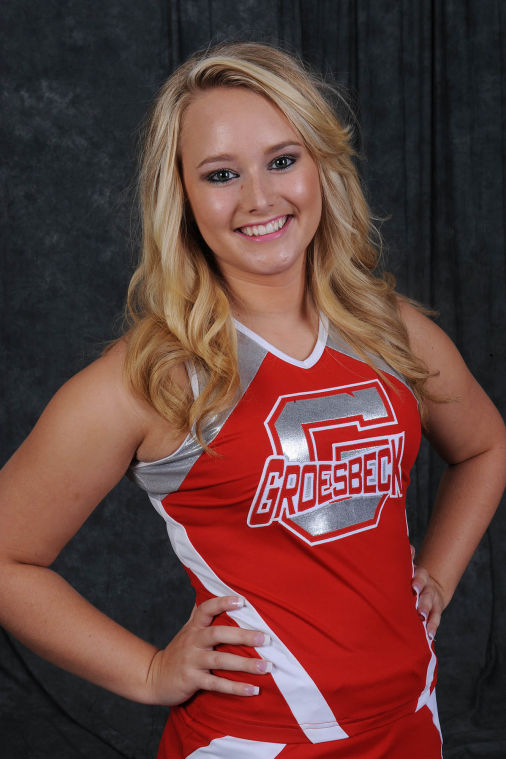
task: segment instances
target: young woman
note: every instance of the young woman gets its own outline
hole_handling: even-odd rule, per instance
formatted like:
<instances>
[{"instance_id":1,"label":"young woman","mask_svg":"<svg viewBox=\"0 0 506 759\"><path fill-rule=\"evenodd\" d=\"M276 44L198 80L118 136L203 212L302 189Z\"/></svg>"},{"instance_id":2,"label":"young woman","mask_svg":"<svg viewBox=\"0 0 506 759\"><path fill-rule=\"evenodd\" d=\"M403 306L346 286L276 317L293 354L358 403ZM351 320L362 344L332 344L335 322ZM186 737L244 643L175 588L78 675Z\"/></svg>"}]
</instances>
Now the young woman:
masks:
<instances>
[{"instance_id":1,"label":"young woman","mask_svg":"<svg viewBox=\"0 0 506 759\"><path fill-rule=\"evenodd\" d=\"M442 756L435 698L435 659L432 642L442 613L500 498L505 482L505 431L498 413L469 373L451 341L417 309L395 294L389 278L375 273L378 259L370 216L358 182L347 130L338 122L313 77L285 53L257 44L232 44L197 55L175 72L161 91L147 132L142 173L143 257L129 290L131 329L106 354L68 382L51 401L34 430L2 471L0 620L18 639L55 663L129 699L173 706L158 757L277 757L427 759ZM187 624L163 651L139 639L88 604L49 565L92 510L128 469L165 520L173 547L189 573L196 592L196 607ZM405 516L405 494L420 438L420 417L426 435L448 463L427 535L413 570Z\"/></svg>"}]
</instances>

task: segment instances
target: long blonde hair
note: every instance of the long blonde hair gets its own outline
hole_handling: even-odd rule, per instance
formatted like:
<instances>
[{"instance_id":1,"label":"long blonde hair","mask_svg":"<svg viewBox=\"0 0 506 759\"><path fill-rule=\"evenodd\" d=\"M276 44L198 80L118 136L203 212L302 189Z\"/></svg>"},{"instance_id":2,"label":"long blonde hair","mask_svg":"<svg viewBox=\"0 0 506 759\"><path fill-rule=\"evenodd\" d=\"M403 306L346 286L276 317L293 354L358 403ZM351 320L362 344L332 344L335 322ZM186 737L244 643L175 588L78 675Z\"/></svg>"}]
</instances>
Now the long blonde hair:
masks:
<instances>
[{"instance_id":1,"label":"long blonde hair","mask_svg":"<svg viewBox=\"0 0 506 759\"><path fill-rule=\"evenodd\" d=\"M223 44L192 57L169 78L157 98L145 133L140 176L140 193L143 237L141 261L130 282L127 305L130 325L125 370L131 387L180 430L196 428L199 435L204 419L232 405L239 385L236 340L225 284L202 240L185 199L179 164L179 138L183 114L197 92L218 87L244 87L263 96L276 105L299 134L319 168L323 202L321 222L307 253L307 287L316 307L369 364L378 356L405 377L421 403L428 372L410 350L406 330L400 317L393 282L388 275L375 273L379 262L379 240L352 160L351 131L340 123L323 92L334 93L290 55L266 45L253 43ZM205 380L200 395L195 399L170 379L176 365L190 361Z\"/></svg>"}]
</instances>

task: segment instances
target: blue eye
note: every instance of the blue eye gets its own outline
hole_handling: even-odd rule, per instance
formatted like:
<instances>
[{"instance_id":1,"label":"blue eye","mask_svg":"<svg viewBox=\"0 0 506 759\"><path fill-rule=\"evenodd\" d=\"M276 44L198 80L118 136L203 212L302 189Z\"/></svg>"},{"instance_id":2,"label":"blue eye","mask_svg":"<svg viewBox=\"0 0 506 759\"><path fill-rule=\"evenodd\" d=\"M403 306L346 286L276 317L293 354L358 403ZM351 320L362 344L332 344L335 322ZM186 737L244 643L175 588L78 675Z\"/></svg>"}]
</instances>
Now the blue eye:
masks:
<instances>
[{"instance_id":1,"label":"blue eye","mask_svg":"<svg viewBox=\"0 0 506 759\"><path fill-rule=\"evenodd\" d=\"M221 169L212 173L206 177L207 181L214 183L227 183L232 179L237 178L238 174L230 170L225 169Z\"/></svg>"},{"instance_id":2,"label":"blue eye","mask_svg":"<svg viewBox=\"0 0 506 759\"><path fill-rule=\"evenodd\" d=\"M292 156L284 155L276 158L270 163L270 168L276 170L281 170L286 169L295 163L296 159Z\"/></svg>"}]
</instances>

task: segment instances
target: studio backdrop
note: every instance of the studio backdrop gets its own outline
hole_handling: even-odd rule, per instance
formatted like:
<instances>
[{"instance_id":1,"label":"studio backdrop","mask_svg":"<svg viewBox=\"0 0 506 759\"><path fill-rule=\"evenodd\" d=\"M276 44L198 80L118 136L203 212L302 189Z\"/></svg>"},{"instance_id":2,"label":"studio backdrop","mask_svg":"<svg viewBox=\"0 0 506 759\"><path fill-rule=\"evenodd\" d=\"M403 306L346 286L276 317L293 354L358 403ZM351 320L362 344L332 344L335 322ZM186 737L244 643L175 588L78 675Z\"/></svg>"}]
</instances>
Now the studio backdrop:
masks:
<instances>
[{"instance_id":1,"label":"studio backdrop","mask_svg":"<svg viewBox=\"0 0 506 759\"><path fill-rule=\"evenodd\" d=\"M137 255L138 223L135 207L136 144L139 125L157 90L170 72L192 52L221 40L255 40L277 44L300 55L327 78L345 87L362 128L356 136L359 168L385 239L387 266L395 275L400 290L439 311L439 322L459 346L472 371L504 412L505 404L505 228L506 2L502 0L221 0L43 0L4 0L2 7L2 223L1 338L2 360L2 462L21 442L58 386L95 357L118 331L126 288ZM81 681L42 661L0 630L0 754L3 759L154 758L167 710L133 704ZM448 759L506 757L506 518L500 510L482 542L444 618L438 635L440 712ZM186 576L173 557L162 522L141 492L125 480L109 495L59 557L55 566L81 593L128 628L158 645L165 645L187 619L194 601ZM429 517L442 464L423 446L409 492L409 519L412 541L419 546Z\"/></svg>"}]
</instances>

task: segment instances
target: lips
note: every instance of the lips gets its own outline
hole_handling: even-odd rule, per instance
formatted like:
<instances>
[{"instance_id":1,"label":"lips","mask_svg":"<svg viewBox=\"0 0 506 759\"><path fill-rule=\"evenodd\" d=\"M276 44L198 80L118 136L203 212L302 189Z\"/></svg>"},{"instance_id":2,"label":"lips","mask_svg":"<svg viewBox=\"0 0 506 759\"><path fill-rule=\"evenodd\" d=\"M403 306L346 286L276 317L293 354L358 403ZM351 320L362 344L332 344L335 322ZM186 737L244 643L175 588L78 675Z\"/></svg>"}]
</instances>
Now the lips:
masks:
<instances>
[{"instance_id":1,"label":"lips","mask_svg":"<svg viewBox=\"0 0 506 759\"><path fill-rule=\"evenodd\" d=\"M237 229L237 231L249 237L255 237L255 238L267 236L280 231L286 224L290 216L286 215L277 217L262 224L244 226Z\"/></svg>"}]
</instances>

